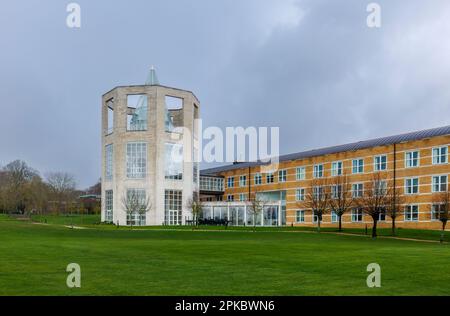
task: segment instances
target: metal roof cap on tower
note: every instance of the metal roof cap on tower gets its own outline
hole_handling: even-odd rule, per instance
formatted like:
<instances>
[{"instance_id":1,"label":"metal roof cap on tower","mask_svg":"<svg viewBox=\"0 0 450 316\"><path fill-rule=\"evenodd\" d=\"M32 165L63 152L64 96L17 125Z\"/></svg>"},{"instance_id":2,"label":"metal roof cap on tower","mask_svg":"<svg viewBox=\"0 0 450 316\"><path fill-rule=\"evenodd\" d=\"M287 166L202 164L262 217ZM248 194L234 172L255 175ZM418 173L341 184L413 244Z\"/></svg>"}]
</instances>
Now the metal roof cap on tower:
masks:
<instances>
[{"instance_id":1,"label":"metal roof cap on tower","mask_svg":"<svg viewBox=\"0 0 450 316\"><path fill-rule=\"evenodd\" d=\"M153 65L152 65L150 70L145 84L148 85L158 85L160 84L157 77L156 72L156 71Z\"/></svg>"}]
</instances>

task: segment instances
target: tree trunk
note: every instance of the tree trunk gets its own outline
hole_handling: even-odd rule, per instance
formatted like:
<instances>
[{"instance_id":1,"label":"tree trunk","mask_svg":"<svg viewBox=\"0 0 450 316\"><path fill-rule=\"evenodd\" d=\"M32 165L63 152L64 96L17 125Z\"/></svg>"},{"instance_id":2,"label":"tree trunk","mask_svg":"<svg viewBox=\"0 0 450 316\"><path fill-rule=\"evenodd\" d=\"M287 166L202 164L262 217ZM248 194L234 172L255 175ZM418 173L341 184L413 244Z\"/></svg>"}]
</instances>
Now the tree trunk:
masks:
<instances>
[{"instance_id":1,"label":"tree trunk","mask_svg":"<svg viewBox=\"0 0 450 316\"><path fill-rule=\"evenodd\" d=\"M392 217L392 236L395 236L396 234L396 222L395 224L396 217L394 217L396 216Z\"/></svg>"},{"instance_id":2,"label":"tree trunk","mask_svg":"<svg viewBox=\"0 0 450 316\"><path fill-rule=\"evenodd\" d=\"M317 228L319 234L320 232L320 222L321 222L319 218L318 220L318 225Z\"/></svg>"},{"instance_id":3,"label":"tree trunk","mask_svg":"<svg viewBox=\"0 0 450 316\"><path fill-rule=\"evenodd\" d=\"M442 230L440 239L440 243L443 243L444 242L444 238L446 223L446 221L442 221Z\"/></svg>"},{"instance_id":4,"label":"tree trunk","mask_svg":"<svg viewBox=\"0 0 450 316\"><path fill-rule=\"evenodd\" d=\"M373 223L372 234L372 238L376 238L377 236L377 219L375 218L373 218Z\"/></svg>"},{"instance_id":5,"label":"tree trunk","mask_svg":"<svg viewBox=\"0 0 450 316\"><path fill-rule=\"evenodd\" d=\"M339 229L338 229L340 233L342 230L342 215L343 214L339 215Z\"/></svg>"}]
</instances>

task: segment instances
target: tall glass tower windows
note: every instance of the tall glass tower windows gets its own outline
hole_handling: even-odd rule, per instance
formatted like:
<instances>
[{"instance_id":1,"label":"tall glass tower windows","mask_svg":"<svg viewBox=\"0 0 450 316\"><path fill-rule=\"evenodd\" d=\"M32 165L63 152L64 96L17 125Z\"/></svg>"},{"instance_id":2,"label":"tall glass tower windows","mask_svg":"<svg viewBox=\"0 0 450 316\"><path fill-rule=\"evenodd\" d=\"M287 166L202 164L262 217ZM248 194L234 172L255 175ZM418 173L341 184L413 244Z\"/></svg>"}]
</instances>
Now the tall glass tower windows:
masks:
<instances>
[{"instance_id":1,"label":"tall glass tower windows","mask_svg":"<svg viewBox=\"0 0 450 316\"><path fill-rule=\"evenodd\" d=\"M175 180L182 180L183 176L183 147L181 144L165 143L165 178Z\"/></svg>"},{"instance_id":2,"label":"tall glass tower windows","mask_svg":"<svg viewBox=\"0 0 450 316\"><path fill-rule=\"evenodd\" d=\"M107 107L107 123L106 134L108 135L112 133L113 133L114 123L114 99L111 99L106 102Z\"/></svg>"},{"instance_id":3,"label":"tall glass tower windows","mask_svg":"<svg viewBox=\"0 0 450 316\"><path fill-rule=\"evenodd\" d=\"M165 223L169 225L181 225L182 221L182 191L178 190L165 190Z\"/></svg>"},{"instance_id":4,"label":"tall glass tower windows","mask_svg":"<svg viewBox=\"0 0 450 316\"><path fill-rule=\"evenodd\" d=\"M127 178L134 179L142 179L146 177L147 165L147 143L143 142L130 142L132 143L127 143L126 147L126 160Z\"/></svg>"},{"instance_id":5,"label":"tall glass tower windows","mask_svg":"<svg viewBox=\"0 0 450 316\"><path fill-rule=\"evenodd\" d=\"M198 169L199 164L197 162L193 162L193 181L196 185L198 182L199 176L198 172L199 168Z\"/></svg>"},{"instance_id":6,"label":"tall glass tower windows","mask_svg":"<svg viewBox=\"0 0 450 316\"><path fill-rule=\"evenodd\" d=\"M113 144L110 144L105 146L105 180L112 180L113 176Z\"/></svg>"},{"instance_id":7,"label":"tall glass tower windows","mask_svg":"<svg viewBox=\"0 0 450 316\"><path fill-rule=\"evenodd\" d=\"M127 131L143 131L147 130L148 99L146 95L127 95L128 114L127 117Z\"/></svg>"},{"instance_id":8,"label":"tall glass tower windows","mask_svg":"<svg viewBox=\"0 0 450 316\"><path fill-rule=\"evenodd\" d=\"M126 201L127 207L133 208L137 209L129 212L127 210L127 225L140 226L145 226L146 220L146 214L148 210L148 203L145 189L127 189Z\"/></svg>"},{"instance_id":9,"label":"tall glass tower windows","mask_svg":"<svg viewBox=\"0 0 450 316\"><path fill-rule=\"evenodd\" d=\"M176 127L178 126L182 126L182 122L179 122L179 120L182 120L182 116L178 115L176 115L180 113L183 108L183 99L181 98L170 96L165 96L165 128L167 132L173 132Z\"/></svg>"},{"instance_id":10,"label":"tall glass tower windows","mask_svg":"<svg viewBox=\"0 0 450 316\"><path fill-rule=\"evenodd\" d=\"M113 221L113 190L106 190L105 193L105 222L110 223L114 222Z\"/></svg>"}]
</instances>

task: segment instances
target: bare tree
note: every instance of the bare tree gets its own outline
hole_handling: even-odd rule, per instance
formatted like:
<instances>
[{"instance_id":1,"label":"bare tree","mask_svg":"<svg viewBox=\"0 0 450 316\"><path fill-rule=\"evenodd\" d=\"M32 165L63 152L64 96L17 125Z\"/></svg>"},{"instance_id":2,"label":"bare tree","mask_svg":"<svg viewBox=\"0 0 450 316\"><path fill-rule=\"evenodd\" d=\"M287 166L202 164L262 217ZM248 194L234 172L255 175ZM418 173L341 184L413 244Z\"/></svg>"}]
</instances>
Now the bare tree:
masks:
<instances>
[{"instance_id":1,"label":"bare tree","mask_svg":"<svg viewBox=\"0 0 450 316\"><path fill-rule=\"evenodd\" d=\"M203 204L198 197L198 195L188 199L187 203L187 207L191 210L193 218L193 222L195 226L198 226L198 222L201 212L202 212Z\"/></svg>"},{"instance_id":2,"label":"bare tree","mask_svg":"<svg viewBox=\"0 0 450 316\"><path fill-rule=\"evenodd\" d=\"M388 186L386 210L386 215L391 218L392 225L391 232L392 236L396 236L396 218L402 215L402 208L404 201L404 197L400 193L396 186L394 180L391 180Z\"/></svg>"},{"instance_id":3,"label":"bare tree","mask_svg":"<svg viewBox=\"0 0 450 316\"><path fill-rule=\"evenodd\" d=\"M329 211L330 203L330 187L325 179L313 179L309 187L305 196L305 205L312 210L312 215L317 217L317 229L320 233L321 222L324 214L325 214Z\"/></svg>"},{"instance_id":4,"label":"bare tree","mask_svg":"<svg viewBox=\"0 0 450 316\"><path fill-rule=\"evenodd\" d=\"M329 202L330 208L338 216L339 226L339 231L342 231L342 216L347 212L354 206L354 202L352 192L352 186L348 179L347 175L346 174L335 177L332 181L331 184L331 190Z\"/></svg>"},{"instance_id":5,"label":"bare tree","mask_svg":"<svg viewBox=\"0 0 450 316\"><path fill-rule=\"evenodd\" d=\"M51 172L46 175L47 182L53 195L57 202L57 215L65 204L65 211L69 202L69 201L75 190L76 183L73 175L65 172Z\"/></svg>"},{"instance_id":6,"label":"bare tree","mask_svg":"<svg viewBox=\"0 0 450 316\"><path fill-rule=\"evenodd\" d=\"M252 216L253 224L253 231L257 230L256 229L256 222L257 216L259 216L264 209L264 208L268 203L267 199L262 198L258 193L256 190L250 197L247 203L248 203L248 207L247 209L251 216Z\"/></svg>"},{"instance_id":7,"label":"bare tree","mask_svg":"<svg viewBox=\"0 0 450 316\"><path fill-rule=\"evenodd\" d=\"M25 197L30 213L35 214L41 214L47 210L48 202L49 189L47 184L42 181L41 177L36 176L27 184L27 188Z\"/></svg>"},{"instance_id":8,"label":"bare tree","mask_svg":"<svg viewBox=\"0 0 450 316\"><path fill-rule=\"evenodd\" d=\"M19 160L15 160L4 167L3 171L4 181L3 201L5 208L24 214L27 207L27 202L26 198L27 194L28 186L32 179L39 176L38 172L30 167L23 161Z\"/></svg>"},{"instance_id":9,"label":"bare tree","mask_svg":"<svg viewBox=\"0 0 450 316\"><path fill-rule=\"evenodd\" d=\"M136 189L130 189L122 199L123 207L129 221L127 220L132 228L134 222L133 217L134 214L139 214L139 224L142 225L143 216L150 211L152 207L149 198L145 196L145 191Z\"/></svg>"},{"instance_id":10,"label":"bare tree","mask_svg":"<svg viewBox=\"0 0 450 316\"><path fill-rule=\"evenodd\" d=\"M381 214L385 212L386 208L389 203L389 197L387 187L387 182L382 175L378 172L373 174L371 181L369 181L363 193L363 197L355 200L360 208L365 213L371 217L373 221L372 234L372 238L377 238L377 224L379 220Z\"/></svg>"},{"instance_id":11,"label":"bare tree","mask_svg":"<svg viewBox=\"0 0 450 316\"><path fill-rule=\"evenodd\" d=\"M20 160L16 160L5 166L4 171L6 172L9 179L9 182L16 186L19 186L29 181L39 173L27 165L26 162Z\"/></svg>"},{"instance_id":12,"label":"bare tree","mask_svg":"<svg viewBox=\"0 0 450 316\"><path fill-rule=\"evenodd\" d=\"M432 201L434 207L436 207L434 210L436 218L442 223L442 230L440 240L441 244L444 240L444 237L446 225L450 216L450 192L448 188L444 192L433 194Z\"/></svg>"}]
</instances>

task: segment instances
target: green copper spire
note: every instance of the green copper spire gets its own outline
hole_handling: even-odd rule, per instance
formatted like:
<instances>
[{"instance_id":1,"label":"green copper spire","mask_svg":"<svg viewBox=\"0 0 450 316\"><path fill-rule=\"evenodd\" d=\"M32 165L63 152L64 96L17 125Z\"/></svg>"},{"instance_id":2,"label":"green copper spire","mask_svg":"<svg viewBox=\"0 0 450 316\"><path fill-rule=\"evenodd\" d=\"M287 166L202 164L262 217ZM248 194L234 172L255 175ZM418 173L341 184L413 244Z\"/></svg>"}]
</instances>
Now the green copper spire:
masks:
<instances>
[{"instance_id":1,"label":"green copper spire","mask_svg":"<svg viewBox=\"0 0 450 316\"><path fill-rule=\"evenodd\" d=\"M159 85L159 82L157 77L156 72L153 66L151 66L151 68L145 84L148 85Z\"/></svg>"}]
</instances>

